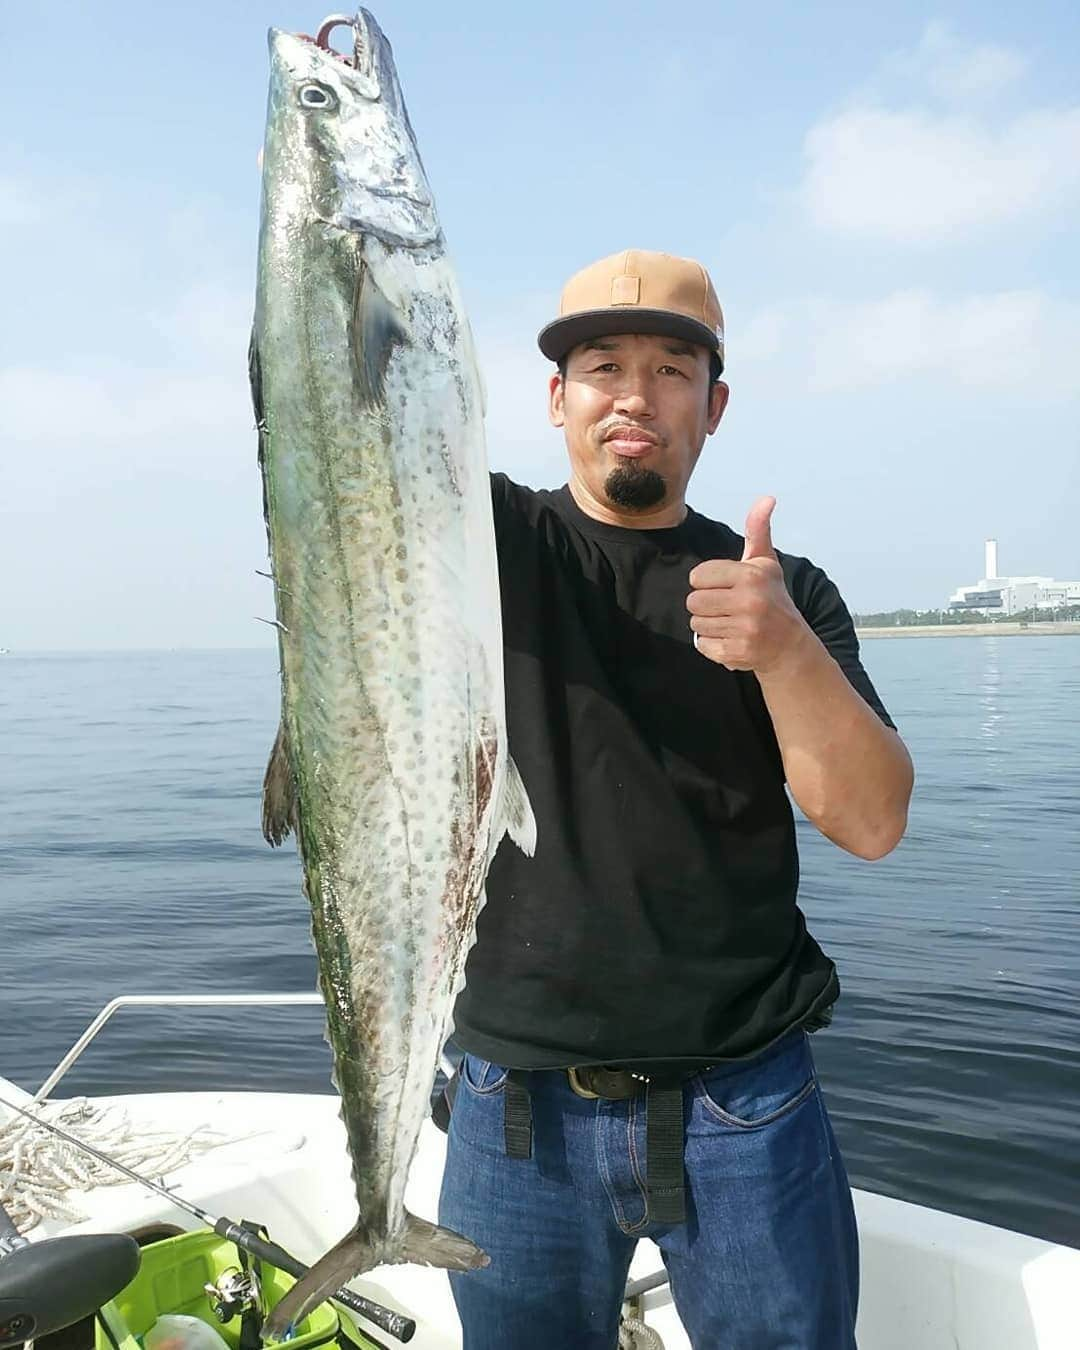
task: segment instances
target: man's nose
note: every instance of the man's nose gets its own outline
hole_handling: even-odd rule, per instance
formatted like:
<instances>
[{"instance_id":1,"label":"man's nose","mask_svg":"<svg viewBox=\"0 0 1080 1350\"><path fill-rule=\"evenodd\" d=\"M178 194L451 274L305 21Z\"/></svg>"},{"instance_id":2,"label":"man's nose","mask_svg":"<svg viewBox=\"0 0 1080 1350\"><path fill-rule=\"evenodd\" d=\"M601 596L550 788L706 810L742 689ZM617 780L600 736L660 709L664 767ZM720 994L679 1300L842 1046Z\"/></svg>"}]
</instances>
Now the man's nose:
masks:
<instances>
[{"instance_id":1,"label":"man's nose","mask_svg":"<svg viewBox=\"0 0 1080 1350\"><path fill-rule=\"evenodd\" d=\"M614 410L632 417L651 417L653 411L647 389L643 386L638 384L630 384L618 392L613 402Z\"/></svg>"}]
</instances>

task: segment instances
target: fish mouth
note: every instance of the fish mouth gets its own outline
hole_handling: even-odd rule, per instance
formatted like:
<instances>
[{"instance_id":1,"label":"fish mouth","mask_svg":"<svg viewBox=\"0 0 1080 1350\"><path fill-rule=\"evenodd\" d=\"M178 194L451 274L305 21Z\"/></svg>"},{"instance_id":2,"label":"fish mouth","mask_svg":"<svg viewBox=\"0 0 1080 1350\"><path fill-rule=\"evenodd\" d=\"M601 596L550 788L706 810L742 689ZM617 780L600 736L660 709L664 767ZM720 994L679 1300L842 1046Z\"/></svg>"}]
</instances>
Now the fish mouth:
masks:
<instances>
[{"instance_id":1,"label":"fish mouth","mask_svg":"<svg viewBox=\"0 0 1080 1350\"><path fill-rule=\"evenodd\" d=\"M380 40L386 42L374 21L362 8L355 16L331 15L321 24L316 36L271 28L268 35L271 49L277 51L285 66L295 78L302 74L319 79L320 69L328 74L327 64L351 92L370 102L378 101L382 94L379 56ZM330 46L330 34L341 25L352 28L354 37L352 58Z\"/></svg>"},{"instance_id":2,"label":"fish mouth","mask_svg":"<svg viewBox=\"0 0 1080 1350\"><path fill-rule=\"evenodd\" d=\"M369 16L361 7L355 15L333 14L324 19L312 41L318 47L368 76L372 74L372 46L369 28ZM330 46L330 36L335 29L342 26L352 28L354 49L352 60Z\"/></svg>"}]
</instances>

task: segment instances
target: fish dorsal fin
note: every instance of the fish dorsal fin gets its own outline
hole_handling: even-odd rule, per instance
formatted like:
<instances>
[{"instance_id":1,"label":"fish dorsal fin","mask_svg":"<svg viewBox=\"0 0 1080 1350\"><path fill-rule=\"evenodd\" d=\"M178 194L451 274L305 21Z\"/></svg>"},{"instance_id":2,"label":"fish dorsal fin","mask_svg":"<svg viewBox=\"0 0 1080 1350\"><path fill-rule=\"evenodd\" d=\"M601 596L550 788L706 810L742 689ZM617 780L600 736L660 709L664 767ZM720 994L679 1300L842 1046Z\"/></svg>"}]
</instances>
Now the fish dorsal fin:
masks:
<instances>
[{"instance_id":1,"label":"fish dorsal fin","mask_svg":"<svg viewBox=\"0 0 1080 1350\"><path fill-rule=\"evenodd\" d=\"M395 348L408 342L409 334L405 316L391 303L377 283L369 266L362 265L356 295L353 318L352 347L357 391L361 405L369 411L386 411L386 374Z\"/></svg>"},{"instance_id":2,"label":"fish dorsal fin","mask_svg":"<svg viewBox=\"0 0 1080 1350\"><path fill-rule=\"evenodd\" d=\"M509 757L503 790L502 811L505 831L526 856L533 857L537 841L537 823L527 792L519 771L513 759Z\"/></svg>"},{"instance_id":3,"label":"fish dorsal fin","mask_svg":"<svg viewBox=\"0 0 1080 1350\"><path fill-rule=\"evenodd\" d=\"M262 826L264 837L273 846L280 845L292 830L296 829L297 803L296 785L288 751L288 744L284 722L279 727L264 777L262 812Z\"/></svg>"}]
</instances>

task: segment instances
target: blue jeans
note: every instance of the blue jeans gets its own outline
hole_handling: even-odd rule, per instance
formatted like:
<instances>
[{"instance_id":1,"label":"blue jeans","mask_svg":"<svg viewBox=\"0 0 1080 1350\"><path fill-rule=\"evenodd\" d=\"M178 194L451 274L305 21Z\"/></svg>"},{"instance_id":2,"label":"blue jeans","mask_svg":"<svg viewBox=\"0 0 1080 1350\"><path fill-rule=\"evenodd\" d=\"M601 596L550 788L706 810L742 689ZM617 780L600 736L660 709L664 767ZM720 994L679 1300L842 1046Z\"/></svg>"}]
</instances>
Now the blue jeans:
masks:
<instances>
[{"instance_id":1,"label":"blue jeans","mask_svg":"<svg viewBox=\"0 0 1080 1350\"><path fill-rule=\"evenodd\" d=\"M675 1305L696 1350L854 1350L859 1271L857 1229L849 1182L819 1090L807 1034L798 1028L755 1057L715 1068L690 1080L684 1090L687 1222L671 1226L650 1223L646 1212L644 1099L615 1102L582 1099L573 1092L563 1071L532 1073L533 1155L528 1161L506 1157L503 1133L505 1069L466 1055L454 1104L440 1205L440 1223L469 1236L491 1256L489 1268L449 1276L464 1332L464 1350L615 1350L623 1289L637 1238L650 1237L660 1246Z\"/></svg>"}]
</instances>

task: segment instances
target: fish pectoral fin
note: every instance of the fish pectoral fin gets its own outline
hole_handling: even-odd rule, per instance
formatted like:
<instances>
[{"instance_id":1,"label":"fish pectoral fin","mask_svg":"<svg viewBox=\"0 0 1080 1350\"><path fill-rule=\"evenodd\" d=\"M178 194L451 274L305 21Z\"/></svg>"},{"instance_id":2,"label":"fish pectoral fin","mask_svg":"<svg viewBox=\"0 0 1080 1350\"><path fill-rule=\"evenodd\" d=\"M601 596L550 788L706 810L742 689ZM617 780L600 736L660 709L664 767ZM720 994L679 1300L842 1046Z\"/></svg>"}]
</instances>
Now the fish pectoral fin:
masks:
<instances>
[{"instance_id":1,"label":"fish pectoral fin","mask_svg":"<svg viewBox=\"0 0 1080 1350\"><path fill-rule=\"evenodd\" d=\"M314 1264L276 1306L262 1327L261 1334L264 1341L283 1339L290 1328L298 1326L311 1312L355 1276L373 1268L380 1261L366 1234L359 1225Z\"/></svg>"},{"instance_id":2,"label":"fish pectoral fin","mask_svg":"<svg viewBox=\"0 0 1080 1350\"><path fill-rule=\"evenodd\" d=\"M340 1242L328 1252L299 1280L274 1309L262 1328L263 1341L283 1339L290 1327L296 1327L316 1307L357 1276L383 1263L413 1263L460 1271L482 1268L489 1264L489 1256L467 1238L407 1213L400 1248L387 1252L379 1251L359 1224Z\"/></svg>"},{"instance_id":3,"label":"fish pectoral fin","mask_svg":"<svg viewBox=\"0 0 1080 1350\"><path fill-rule=\"evenodd\" d=\"M387 298L373 277L370 267L361 266L353 315L352 350L357 392L362 406L371 411L386 410L386 374L394 349L407 343L409 335L405 317Z\"/></svg>"},{"instance_id":4,"label":"fish pectoral fin","mask_svg":"<svg viewBox=\"0 0 1080 1350\"><path fill-rule=\"evenodd\" d=\"M262 832L268 843L274 846L280 845L297 824L297 796L296 783L289 756L286 731L283 721L279 727L264 777L262 807Z\"/></svg>"},{"instance_id":5,"label":"fish pectoral fin","mask_svg":"<svg viewBox=\"0 0 1080 1350\"><path fill-rule=\"evenodd\" d=\"M463 325L464 343L471 366L475 370L480 401L481 418L486 417L488 404L487 386L476 345L472 328L466 318Z\"/></svg>"},{"instance_id":6,"label":"fish pectoral fin","mask_svg":"<svg viewBox=\"0 0 1080 1350\"><path fill-rule=\"evenodd\" d=\"M526 856L532 857L535 852L537 840L537 822L527 792L519 771L513 759L509 757L503 790L502 811L505 831Z\"/></svg>"}]
</instances>

